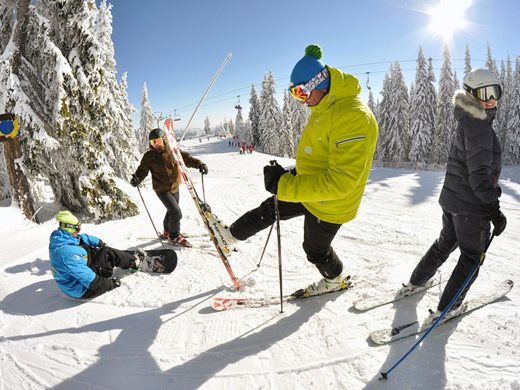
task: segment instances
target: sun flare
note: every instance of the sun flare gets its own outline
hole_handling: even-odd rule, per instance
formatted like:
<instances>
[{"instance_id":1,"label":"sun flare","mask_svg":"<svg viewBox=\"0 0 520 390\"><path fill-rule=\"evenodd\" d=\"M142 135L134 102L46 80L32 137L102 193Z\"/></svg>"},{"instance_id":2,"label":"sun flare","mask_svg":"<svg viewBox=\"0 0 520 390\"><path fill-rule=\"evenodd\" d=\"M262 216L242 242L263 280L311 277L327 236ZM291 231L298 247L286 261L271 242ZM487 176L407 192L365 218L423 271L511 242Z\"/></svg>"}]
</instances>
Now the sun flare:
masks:
<instances>
[{"instance_id":1,"label":"sun flare","mask_svg":"<svg viewBox=\"0 0 520 390\"><path fill-rule=\"evenodd\" d=\"M451 40L455 31L464 29L467 23L464 18L466 10L472 5L472 0L440 0L440 3L435 7L430 9L428 13L431 17L429 28L431 32L437 35L442 36L445 41Z\"/></svg>"}]
</instances>

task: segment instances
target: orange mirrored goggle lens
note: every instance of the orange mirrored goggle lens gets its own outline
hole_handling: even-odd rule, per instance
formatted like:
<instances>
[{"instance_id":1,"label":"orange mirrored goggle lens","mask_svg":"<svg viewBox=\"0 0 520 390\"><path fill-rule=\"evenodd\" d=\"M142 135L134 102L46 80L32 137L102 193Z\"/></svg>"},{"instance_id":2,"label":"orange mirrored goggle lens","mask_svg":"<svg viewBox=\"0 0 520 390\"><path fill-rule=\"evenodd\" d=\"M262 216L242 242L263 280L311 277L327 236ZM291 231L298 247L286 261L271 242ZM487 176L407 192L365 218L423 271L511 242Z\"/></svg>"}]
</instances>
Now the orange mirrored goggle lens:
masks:
<instances>
[{"instance_id":1,"label":"orange mirrored goggle lens","mask_svg":"<svg viewBox=\"0 0 520 390\"><path fill-rule=\"evenodd\" d=\"M158 139L154 139L150 140L150 143L152 146L157 145L162 145L160 146L164 145L163 140L162 138L156 138Z\"/></svg>"},{"instance_id":2,"label":"orange mirrored goggle lens","mask_svg":"<svg viewBox=\"0 0 520 390\"><path fill-rule=\"evenodd\" d=\"M298 85L290 88L289 90L293 98L301 102L305 102L309 98L310 94L304 86L305 85Z\"/></svg>"}]
</instances>

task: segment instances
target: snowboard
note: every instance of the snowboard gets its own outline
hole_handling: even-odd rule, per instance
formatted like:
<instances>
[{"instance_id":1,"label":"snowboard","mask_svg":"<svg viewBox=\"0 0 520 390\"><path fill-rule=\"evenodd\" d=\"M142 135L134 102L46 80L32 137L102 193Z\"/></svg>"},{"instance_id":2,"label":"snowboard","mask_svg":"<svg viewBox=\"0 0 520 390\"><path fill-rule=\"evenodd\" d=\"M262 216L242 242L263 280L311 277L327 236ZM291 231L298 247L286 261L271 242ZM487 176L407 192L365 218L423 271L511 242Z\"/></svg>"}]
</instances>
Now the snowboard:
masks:
<instances>
[{"instance_id":1,"label":"snowboard","mask_svg":"<svg viewBox=\"0 0 520 390\"><path fill-rule=\"evenodd\" d=\"M143 272L160 273L164 273L168 274L174 271L177 265L177 256L176 252L172 249L153 249L151 250L145 250L147 257L144 261L151 260L152 266L148 270L144 269L140 269L137 271ZM137 250L126 250L125 252L135 255L137 254Z\"/></svg>"}]
</instances>

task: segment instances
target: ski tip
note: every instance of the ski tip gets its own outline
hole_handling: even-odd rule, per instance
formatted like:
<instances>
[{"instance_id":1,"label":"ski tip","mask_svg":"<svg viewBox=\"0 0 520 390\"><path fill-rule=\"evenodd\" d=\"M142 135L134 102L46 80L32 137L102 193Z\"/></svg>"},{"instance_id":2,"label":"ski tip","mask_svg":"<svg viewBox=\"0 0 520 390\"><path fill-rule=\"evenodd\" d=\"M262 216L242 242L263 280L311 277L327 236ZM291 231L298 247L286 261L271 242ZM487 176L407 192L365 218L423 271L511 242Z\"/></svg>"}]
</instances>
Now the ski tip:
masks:
<instances>
[{"instance_id":1,"label":"ski tip","mask_svg":"<svg viewBox=\"0 0 520 390\"><path fill-rule=\"evenodd\" d=\"M388 373L386 372L381 372L380 375L381 373L381 378L380 376L379 380L387 380L387 377Z\"/></svg>"}]
</instances>

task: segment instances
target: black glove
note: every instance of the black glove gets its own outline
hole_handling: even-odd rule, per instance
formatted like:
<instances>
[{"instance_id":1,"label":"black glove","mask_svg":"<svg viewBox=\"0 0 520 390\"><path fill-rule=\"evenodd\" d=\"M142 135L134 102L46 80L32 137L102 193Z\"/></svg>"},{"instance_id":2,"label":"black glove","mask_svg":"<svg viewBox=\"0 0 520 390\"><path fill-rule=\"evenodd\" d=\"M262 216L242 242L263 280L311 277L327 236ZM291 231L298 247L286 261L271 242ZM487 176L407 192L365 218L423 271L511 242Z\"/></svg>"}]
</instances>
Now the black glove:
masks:
<instances>
[{"instance_id":1,"label":"black glove","mask_svg":"<svg viewBox=\"0 0 520 390\"><path fill-rule=\"evenodd\" d=\"M204 163L202 163L199 167L199 172L203 175L209 174L208 173L208 168L206 164Z\"/></svg>"},{"instance_id":2,"label":"black glove","mask_svg":"<svg viewBox=\"0 0 520 390\"><path fill-rule=\"evenodd\" d=\"M137 187L140 183L139 178L134 174L133 174L130 182L132 186Z\"/></svg>"},{"instance_id":3,"label":"black glove","mask_svg":"<svg viewBox=\"0 0 520 390\"><path fill-rule=\"evenodd\" d=\"M493 233L494 231L495 236L499 236L505 229L507 224L507 219L504 214L500 210L499 201L497 201L488 205L484 205L484 209L491 221L494 227Z\"/></svg>"},{"instance_id":4,"label":"black glove","mask_svg":"<svg viewBox=\"0 0 520 390\"><path fill-rule=\"evenodd\" d=\"M117 288L121 286L121 282L119 278L115 277L111 279L112 285L112 289L113 289Z\"/></svg>"},{"instance_id":5,"label":"black glove","mask_svg":"<svg viewBox=\"0 0 520 390\"><path fill-rule=\"evenodd\" d=\"M264 181L265 189L269 192L276 195L277 191L278 183L281 176L287 172L287 171L274 160L272 160L270 165L264 167Z\"/></svg>"}]
</instances>

